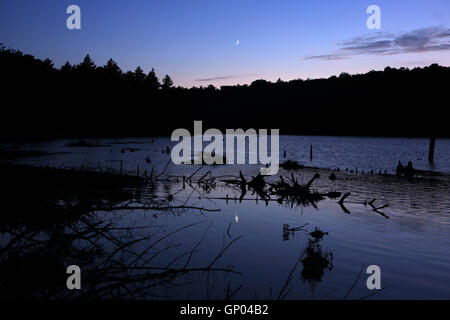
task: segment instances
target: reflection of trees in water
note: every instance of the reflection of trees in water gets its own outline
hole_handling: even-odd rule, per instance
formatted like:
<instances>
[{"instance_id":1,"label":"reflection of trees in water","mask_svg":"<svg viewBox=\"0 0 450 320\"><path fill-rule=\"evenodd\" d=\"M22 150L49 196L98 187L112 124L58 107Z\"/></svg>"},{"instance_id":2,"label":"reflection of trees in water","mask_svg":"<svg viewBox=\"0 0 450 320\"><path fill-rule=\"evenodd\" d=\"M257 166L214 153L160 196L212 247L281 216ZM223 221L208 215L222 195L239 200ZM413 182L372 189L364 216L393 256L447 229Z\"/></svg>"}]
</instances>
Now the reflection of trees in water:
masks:
<instances>
[{"instance_id":1,"label":"reflection of trees in water","mask_svg":"<svg viewBox=\"0 0 450 320\"><path fill-rule=\"evenodd\" d=\"M300 261L303 266L301 273L302 279L310 284L311 289L313 292L318 283L322 281L322 278L326 270L332 271L333 267L333 253L324 251L320 243L324 236L329 234L317 228L308 234L312 237L308 239L307 245L298 260L297 265ZM295 232L301 231L306 232L305 228L308 224L297 227L290 228L288 224L283 224L283 241L289 240L290 236L294 237Z\"/></svg>"},{"instance_id":2,"label":"reflection of trees in water","mask_svg":"<svg viewBox=\"0 0 450 320\"><path fill-rule=\"evenodd\" d=\"M277 298L278 299L286 299L293 287L294 275L301 262L303 268L300 274L304 282L308 282L313 293L315 289L322 278L326 270L331 271L333 270L333 252L328 252L323 250L320 242L327 233L317 228L308 234L312 237L308 239L306 248L302 251L293 267L291 269L286 280L283 285ZM305 228L308 224L297 227L291 227L287 224L283 224L283 241L287 241L294 237L295 232L308 232Z\"/></svg>"},{"instance_id":3,"label":"reflection of trees in water","mask_svg":"<svg viewBox=\"0 0 450 320\"><path fill-rule=\"evenodd\" d=\"M213 290L221 286L225 298L233 298L241 287L234 287L221 281L232 281L226 276L239 273L229 266L224 267L219 264L221 257L240 237L232 239L227 229L228 237L215 258L199 266L193 266L195 256L210 227L193 248L180 249L180 244L173 243L177 235L198 224L188 225L164 234L155 229L154 225L142 225L147 221L151 221L159 213L181 214L187 210L206 211L216 211L187 205L190 198L197 193L202 197L215 188L219 177L213 177L210 171L194 180L193 175L186 177L164 177L151 175L145 179L123 175L75 170L64 170L0 165L2 194L7 200L4 204L4 214L0 215L0 273L7 276L0 280L0 298L33 297L46 299L76 296L90 298L144 298L171 297L182 292L182 288L196 282L206 283L208 299L219 290ZM314 290L327 270L333 271L333 253L324 251L319 243L325 233L316 228L310 235L307 245L280 292L280 300L288 296L297 266L304 265L300 275ZM269 186L272 194L286 194L285 203L292 195L303 198L335 195L310 192L309 188L316 176L303 186L292 176L286 183L283 179ZM239 179L222 180L225 184L256 193L267 204L271 199L263 179L258 176L247 182L241 173ZM66 267L72 264L80 265L82 272L82 291L72 292L66 288ZM300 227L283 226L283 236L286 241L297 232L305 231L306 224ZM172 183L183 181L183 189L177 191L170 188L181 184ZM155 195L157 188L166 190L167 196ZM188 199L182 199L177 196L184 189ZM160 257L170 257L164 264L160 263ZM140 217L136 224L136 214Z\"/></svg>"},{"instance_id":4,"label":"reflection of trees in water","mask_svg":"<svg viewBox=\"0 0 450 320\"><path fill-rule=\"evenodd\" d=\"M332 271L334 267L333 261L334 257L332 251L325 251L320 244L324 237L329 232L325 232L316 227L313 231L308 234L312 237L307 240L306 248L302 251L293 267L291 269L276 299L286 299L294 286L294 275L301 262L303 268L300 274L304 282L308 282L312 295L321 281L326 271ZM294 238L295 232L302 231L307 232L305 228L308 224L297 227L290 228L288 224L283 224L283 241L287 241ZM349 288L341 299L347 299L361 279L362 274L366 267L363 265L353 284ZM380 293L388 287L384 287L357 298L360 299L367 299ZM333 288L319 299L327 299L329 295L336 291L336 288ZM273 298L271 289L269 298Z\"/></svg>"},{"instance_id":5,"label":"reflection of trees in water","mask_svg":"<svg viewBox=\"0 0 450 320\"><path fill-rule=\"evenodd\" d=\"M323 251L322 247L319 243L320 240L316 240L308 239L308 243L306 248L304 252L305 256L301 261L303 265L303 270L301 271L301 275L304 281L307 281L310 285L312 290L314 290L318 283L322 281L322 278L326 270L332 271L333 267L333 256L332 252L327 252Z\"/></svg>"},{"instance_id":6,"label":"reflection of trees in water","mask_svg":"<svg viewBox=\"0 0 450 320\"><path fill-rule=\"evenodd\" d=\"M324 252L320 243L324 236L329 234L316 227L309 235L312 237L308 239L306 247L299 259L303 265L303 269L301 273L303 280L309 282L311 286L313 290L319 281L320 282L326 270L332 271L333 267L333 252ZM307 232L305 228L308 224L307 223L298 227L291 227L287 224L283 224L283 241L288 241L290 237L294 237L295 233L300 231Z\"/></svg>"},{"instance_id":7,"label":"reflection of trees in water","mask_svg":"<svg viewBox=\"0 0 450 320\"><path fill-rule=\"evenodd\" d=\"M0 299L27 298L50 299L79 297L86 298L137 298L170 297L183 286L204 279L205 275L219 277L229 274L241 274L230 267L221 267L220 260L225 253L240 237L226 240L216 256L208 262L198 266L194 265L194 257L209 230L209 226L194 247L185 249L176 243L177 235L204 222L190 224L169 232L162 232L151 223L153 214L137 212L132 208L153 208L166 212L178 212L187 208L182 206L169 207L165 200L157 199L141 193L139 203L131 190L136 184L136 178L95 173L39 168L0 166L3 179L1 191L5 197L4 212L0 218L0 272L3 276L0 281ZM82 291L69 291L66 286L66 267L72 264L80 265ZM228 285L225 298L233 296L239 290ZM130 216L140 214L139 219ZM127 210L131 210L131 215L126 215Z\"/></svg>"},{"instance_id":8,"label":"reflection of trees in water","mask_svg":"<svg viewBox=\"0 0 450 320\"><path fill-rule=\"evenodd\" d=\"M151 230L152 226L121 227L114 219L97 218L97 214L80 216L78 220L54 227L46 232L24 228L20 231L16 229L3 230L2 237L8 241L0 252L0 270L5 276L1 282L0 296L4 298L21 297L51 298L77 296L81 297L122 298L145 298L161 296L170 297L172 291L187 283L198 280L197 275L208 273L220 274L229 273L240 274L229 267L221 267L219 263L220 258L225 252L238 238L228 241L213 260L201 266L193 266L192 260L204 237L193 248L180 253L170 251L180 245L172 242L177 234L198 224L191 224L163 234L157 231ZM65 267L71 264L80 265L82 272L82 291L72 292L66 289L66 280ZM171 253L171 260L162 264L158 260L158 256Z\"/></svg>"}]
</instances>

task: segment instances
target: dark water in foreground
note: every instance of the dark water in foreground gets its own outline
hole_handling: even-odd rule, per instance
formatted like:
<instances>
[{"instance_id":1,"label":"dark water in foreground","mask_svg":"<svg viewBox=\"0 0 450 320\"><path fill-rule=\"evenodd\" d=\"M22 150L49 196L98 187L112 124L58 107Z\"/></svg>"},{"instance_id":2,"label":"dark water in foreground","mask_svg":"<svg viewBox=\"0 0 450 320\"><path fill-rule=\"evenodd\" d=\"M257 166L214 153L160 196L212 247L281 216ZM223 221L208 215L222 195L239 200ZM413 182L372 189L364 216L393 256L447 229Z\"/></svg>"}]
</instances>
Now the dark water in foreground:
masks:
<instances>
[{"instance_id":1,"label":"dark water in foreground","mask_svg":"<svg viewBox=\"0 0 450 320\"><path fill-rule=\"evenodd\" d=\"M357 278L362 266L377 265L381 267L381 285L386 288L371 298L390 299L450 299L450 180L447 175L413 179L377 174L379 170L393 172L398 160L405 162L411 160L416 168L450 173L450 140L437 140L435 165L431 166L427 163L428 140L421 139L322 137L286 137L281 138L280 150L287 150L287 158L312 166L324 168L359 169L359 174L336 172L338 180L330 181L327 170L303 169L295 173L301 183L306 183L317 170L322 175L312 186L323 193L332 190L352 193L345 203L346 212L335 200L326 199L313 206L300 206L272 201L265 203L250 192L239 202L240 190L221 182L242 171L248 179L258 173L260 166L168 166L163 175L170 179L159 182L155 188L145 187L142 194L155 193L161 197L174 196L171 205L187 205L221 211L202 211L197 209L163 212L135 210L117 211L110 213L98 212L99 217L115 218L121 226L151 225L151 229L135 232L144 234L150 230L155 240L179 228L197 223L165 239L145 254L149 255L161 250L147 265L168 265L175 257L182 256L173 266L183 264L188 255L182 255L195 248L190 261L193 266L208 266L223 248L227 249L214 266L235 271L239 273L200 271L188 274L175 286L153 287L151 292L160 296L174 298L224 298L232 292L235 299L284 297L288 299L341 299L346 295ZM86 147L68 147L65 140L24 147L49 153L15 162L37 165L76 168L82 167L94 170L119 169L122 159L123 170L135 174L138 166L141 174L149 174L153 165L157 174L163 170L170 156L161 151L170 143L168 138L146 139L134 139L89 141L99 145ZM215 187L191 185L183 187L180 176L189 176L197 170L193 180L203 177L208 171L217 179ZM348 296L349 300L362 298L374 292L366 288L367 275L363 272L357 284ZM313 241L310 234L316 227L328 233L321 240ZM376 212L366 203L374 199L376 207L390 205ZM313 144L313 162L309 161L309 147ZM279 175L291 175L288 171L280 170ZM148 243L136 244L145 248ZM268 179L275 182L278 176ZM144 161L149 156L152 163ZM366 174L373 169L375 174Z\"/></svg>"}]
</instances>

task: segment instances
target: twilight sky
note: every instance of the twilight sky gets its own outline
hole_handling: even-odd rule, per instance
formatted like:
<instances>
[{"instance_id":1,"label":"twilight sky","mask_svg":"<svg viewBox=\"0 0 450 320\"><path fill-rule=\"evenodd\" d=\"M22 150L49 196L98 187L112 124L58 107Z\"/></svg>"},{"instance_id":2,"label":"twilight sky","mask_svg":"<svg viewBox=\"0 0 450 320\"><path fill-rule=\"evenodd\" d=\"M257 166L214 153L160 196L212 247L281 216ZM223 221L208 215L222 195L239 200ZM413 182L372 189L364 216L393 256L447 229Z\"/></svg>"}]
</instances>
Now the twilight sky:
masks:
<instances>
[{"instance_id":1,"label":"twilight sky","mask_svg":"<svg viewBox=\"0 0 450 320\"><path fill-rule=\"evenodd\" d=\"M428 65L434 63L450 66L450 0L348 0L344 1L328 0L208 0L204 1L190 0L70 0L0 0L0 42L7 46L39 57L52 59L58 67L66 61L78 64L88 52L97 65L103 65L111 56L124 71L133 70L139 65L147 72L154 66L159 77L169 74L176 84L185 87L245 83L262 78L267 80L326 77L343 72L356 73L383 69L386 65L411 67ZM66 9L71 3L81 7L81 30L67 30L66 25ZM366 25L368 5L377 4L381 9L381 30L369 30Z\"/></svg>"}]
</instances>

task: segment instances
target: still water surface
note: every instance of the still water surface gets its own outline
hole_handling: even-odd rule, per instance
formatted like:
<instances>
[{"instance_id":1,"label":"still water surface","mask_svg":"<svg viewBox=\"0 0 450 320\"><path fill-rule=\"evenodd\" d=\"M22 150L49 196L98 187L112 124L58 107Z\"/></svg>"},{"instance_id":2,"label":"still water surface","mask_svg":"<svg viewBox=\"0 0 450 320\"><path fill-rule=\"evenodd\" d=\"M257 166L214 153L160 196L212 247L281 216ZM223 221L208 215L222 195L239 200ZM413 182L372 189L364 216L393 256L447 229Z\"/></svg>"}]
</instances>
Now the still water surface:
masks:
<instances>
[{"instance_id":1,"label":"still water surface","mask_svg":"<svg viewBox=\"0 0 450 320\"><path fill-rule=\"evenodd\" d=\"M209 171L218 178L216 189L182 188L181 180L158 184L155 192L161 195L174 194L174 205L183 204L221 210L216 212L184 211L177 214L160 214L156 216L140 212L120 212L123 225L153 223L166 233L196 222L203 222L178 233L171 241L177 244L171 251L158 257L154 263L165 263L175 256L193 248L207 231L206 235L193 258L193 265L206 265L232 239L241 236L220 259L220 265L243 273L214 276L203 274L196 275L195 281L170 290L173 298L222 298L228 285L232 289L240 288L233 297L240 299L277 297L295 265L286 299L341 299L346 295L363 266L380 265L383 291L370 298L375 299L450 299L450 212L449 179L446 174L431 178L408 179L389 175L378 175L378 171L393 173L398 160L405 162L411 160L415 168L450 174L450 140L438 139L436 145L436 160L432 166L427 161L428 139L282 136L280 140L280 153L286 150L286 157L311 167L340 169L334 182L327 178L331 171L319 170L321 176L312 186L323 193L332 190L351 193L345 204L348 214L333 200L324 200L318 203L317 208L294 206L284 203L257 201L250 192L241 203L233 199L241 194L218 180L237 175L240 169L248 179L258 173L259 166L242 165L204 166L194 176L199 178ZM119 170L122 162L123 171L136 175L138 165L140 174L161 172L171 156L162 151L173 145L168 137L88 140L98 146L82 147L67 146L68 140L60 140L20 146L24 149L48 152L40 156L20 159L16 162L36 165L101 170L109 168ZM371 294L365 283L368 276L364 273L347 298L358 299ZM188 176L201 167L168 165L164 175ZM318 169L304 169L294 173L305 184ZM321 240L314 242L310 234L316 227L328 233ZM322 266L311 271L310 260L322 256ZM367 203L374 198L377 207L390 204L377 214ZM304 230L285 232L286 226L290 229L302 226ZM346 173L344 169L355 170L358 166L359 174ZM279 175L290 176L290 172L280 170ZM313 145L313 160L308 154ZM269 179L276 180L278 176Z\"/></svg>"}]
</instances>

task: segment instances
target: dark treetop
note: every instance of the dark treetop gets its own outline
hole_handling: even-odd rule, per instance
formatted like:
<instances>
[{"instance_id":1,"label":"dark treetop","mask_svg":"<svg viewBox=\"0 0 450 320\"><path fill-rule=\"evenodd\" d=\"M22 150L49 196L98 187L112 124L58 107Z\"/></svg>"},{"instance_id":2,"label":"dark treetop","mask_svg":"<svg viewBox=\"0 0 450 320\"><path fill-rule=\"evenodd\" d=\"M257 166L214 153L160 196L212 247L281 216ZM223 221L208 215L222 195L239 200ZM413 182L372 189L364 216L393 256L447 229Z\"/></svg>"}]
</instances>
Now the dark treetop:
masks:
<instances>
[{"instance_id":1,"label":"dark treetop","mask_svg":"<svg viewBox=\"0 0 450 320\"><path fill-rule=\"evenodd\" d=\"M167 75L160 81L153 70L147 74L138 66L134 71L123 72L111 58L104 66L96 66L88 54L79 65L65 64L58 70L49 59L43 61L17 51L0 47L0 75L2 82L2 115L1 138L38 138L170 135L173 129L182 127L192 130L193 120L203 120L204 128L279 128L282 134L405 136L450 136L445 110L450 106L449 84L450 68L434 64L428 67L411 69L386 67L383 71L371 71L365 74L350 75L345 73L325 79L278 81L274 83L259 79L248 85L223 86L219 89L212 86L188 89L174 86L171 78Z\"/></svg>"}]
</instances>

